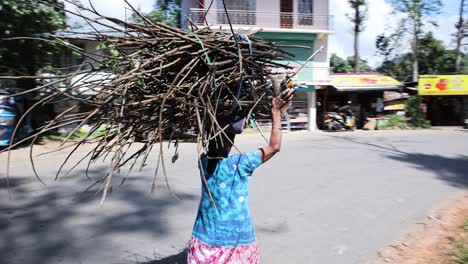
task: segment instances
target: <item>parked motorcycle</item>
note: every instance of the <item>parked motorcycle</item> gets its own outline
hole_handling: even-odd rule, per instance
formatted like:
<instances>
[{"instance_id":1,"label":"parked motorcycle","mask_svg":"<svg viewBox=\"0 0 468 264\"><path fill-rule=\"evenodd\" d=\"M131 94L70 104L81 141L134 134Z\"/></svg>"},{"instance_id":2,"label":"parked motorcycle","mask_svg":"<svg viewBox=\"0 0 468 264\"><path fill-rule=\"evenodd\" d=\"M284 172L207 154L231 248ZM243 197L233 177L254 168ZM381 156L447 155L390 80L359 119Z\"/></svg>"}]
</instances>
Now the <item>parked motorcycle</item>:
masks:
<instances>
[{"instance_id":1,"label":"parked motorcycle","mask_svg":"<svg viewBox=\"0 0 468 264\"><path fill-rule=\"evenodd\" d=\"M5 147L11 144L10 143L11 137L18 121L24 112L25 104L25 98L21 96L10 96L13 94L18 93L19 90L15 89L5 89L1 88L0 91L0 147ZM27 136L32 131L31 124L31 116L28 115L23 121L20 126L16 132L14 140L18 140L23 138Z\"/></svg>"},{"instance_id":2,"label":"parked motorcycle","mask_svg":"<svg viewBox=\"0 0 468 264\"><path fill-rule=\"evenodd\" d=\"M324 115L323 124L325 130L332 131L348 131L346 130L354 131L356 128L356 119L353 113L348 106L338 108L336 112L328 112Z\"/></svg>"}]
</instances>

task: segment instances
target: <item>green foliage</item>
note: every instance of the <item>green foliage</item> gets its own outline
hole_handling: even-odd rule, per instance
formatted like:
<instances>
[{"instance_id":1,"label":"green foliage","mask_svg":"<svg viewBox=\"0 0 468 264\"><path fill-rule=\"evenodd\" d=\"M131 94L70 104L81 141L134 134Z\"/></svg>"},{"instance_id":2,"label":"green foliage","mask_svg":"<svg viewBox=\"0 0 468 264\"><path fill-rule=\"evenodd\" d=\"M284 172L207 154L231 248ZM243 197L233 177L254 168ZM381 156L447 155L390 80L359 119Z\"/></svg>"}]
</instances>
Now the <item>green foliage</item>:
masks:
<instances>
[{"instance_id":1,"label":"green foliage","mask_svg":"<svg viewBox=\"0 0 468 264\"><path fill-rule=\"evenodd\" d=\"M381 55L387 60L391 57L398 41L398 35L396 34L392 34L389 36L384 35L386 34L381 34L377 36L376 41L377 54Z\"/></svg>"},{"instance_id":2,"label":"green foliage","mask_svg":"<svg viewBox=\"0 0 468 264\"><path fill-rule=\"evenodd\" d=\"M456 249L455 253L453 257L454 261L455 264L467 264L468 262L468 244L466 243L466 239L465 237L465 241L462 241L455 243L455 249ZM468 235L468 219L466 219L464 223L463 230L465 234L465 236Z\"/></svg>"},{"instance_id":3,"label":"green foliage","mask_svg":"<svg viewBox=\"0 0 468 264\"><path fill-rule=\"evenodd\" d=\"M53 64L57 61L60 49L44 41L20 39L22 40L8 40L8 38L19 37L39 37L66 28L66 20L65 13L59 8L63 6L63 2L58 0L45 0L41 1L33 0L0 0L0 65L8 67L27 75L35 75L40 68ZM30 88L35 84L32 81L19 83L24 88ZM47 5L41 2L46 2L51 5Z\"/></svg>"},{"instance_id":4,"label":"green foliage","mask_svg":"<svg viewBox=\"0 0 468 264\"><path fill-rule=\"evenodd\" d=\"M392 53L396 50L407 47L411 47L411 58L413 74L413 81L416 81L417 76L419 73L418 67L419 55L420 55L419 46L423 32L424 27L428 24L437 25L432 19L433 16L440 14L442 7L442 0L390 0L390 2L393 6L395 15L403 16L395 30L395 32L388 36L382 35L377 38L376 46L382 55L386 56L386 60L388 60L391 53ZM412 41L408 41L409 38Z\"/></svg>"},{"instance_id":5,"label":"green foliage","mask_svg":"<svg viewBox=\"0 0 468 264\"><path fill-rule=\"evenodd\" d=\"M362 32L364 29L364 21L366 20L368 11L366 0L348 0L348 2L353 11L353 14L347 14L348 19L355 25L355 28L357 32Z\"/></svg>"},{"instance_id":6,"label":"green foliage","mask_svg":"<svg viewBox=\"0 0 468 264\"><path fill-rule=\"evenodd\" d=\"M454 256L454 263L457 264L467 264L468 262L468 245L464 243L458 243L454 246L456 247L456 252Z\"/></svg>"},{"instance_id":7,"label":"green foliage","mask_svg":"<svg viewBox=\"0 0 468 264\"><path fill-rule=\"evenodd\" d=\"M433 35L431 31L421 38L418 44L419 68L420 74L431 74L454 73L456 70L455 64L456 58L456 51L447 49L442 41L437 39Z\"/></svg>"},{"instance_id":8,"label":"green foliage","mask_svg":"<svg viewBox=\"0 0 468 264\"><path fill-rule=\"evenodd\" d=\"M155 10L154 10L147 14L138 11L149 18L153 21L160 22L169 26L180 27L181 4L180 0L157 0L155 4ZM143 20L135 13L133 13L130 18L131 22L143 24Z\"/></svg>"},{"instance_id":9,"label":"green foliage","mask_svg":"<svg viewBox=\"0 0 468 264\"><path fill-rule=\"evenodd\" d=\"M372 67L369 66L367 60L361 58L359 64L358 72L369 72L373 71ZM353 56L349 56L347 59L347 63L348 63L350 67L354 69L355 67L355 57Z\"/></svg>"},{"instance_id":10,"label":"green foliage","mask_svg":"<svg viewBox=\"0 0 468 264\"><path fill-rule=\"evenodd\" d=\"M401 34L410 33L412 37L416 37L417 40L423 32L423 28L427 23L435 25L437 24L432 20L432 16L440 14L443 5L441 0L391 0L395 13L399 13L405 15L397 30Z\"/></svg>"},{"instance_id":11,"label":"green foliage","mask_svg":"<svg viewBox=\"0 0 468 264\"><path fill-rule=\"evenodd\" d=\"M411 59L411 54L403 54L402 56L394 58L390 60L385 60L381 65L377 67L376 71L377 71L383 74L391 76L395 78L400 81L404 82L409 80L411 71L412 70Z\"/></svg>"},{"instance_id":12,"label":"green foliage","mask_svg":"<svg viewBox=\"0 0 468 264\"><path fill-rule=\"evenodd\" d=\"M385 128L402 128L402 129L407 127L406 121L406 117L405 116L397 115L390 115L388 118L387 122L382 126Z\"/></svg>"},{"instance_id":13,"label":"green foliage","mask_svg":"<svg viewBox=\"0 0 468 264\"><path fill-rule=\"evenodd\" d=\"M333 72L338 73L346 73L353 72L353 71L355 64L355 60L353 56L348 57L346 60L340 57L335 54L332 54L330 61L330 65L332 68ZM369 72L374 70L368 65L368 64L366 60L362 59L360 59L359 70L359 72Z\"/></svg>"},{"instance_id":14,"label":"green foliage","mask_svg":"<svg viewBox=\"0 0 468 264\"><path fill-rule=\"evenodd\" d=\"M421 74L441 74L454 73L456 70L456 66L455 62L456 58L456 50L451 50L446 48L441 40L436 39L430 31L422 37L418 43L418 50L419 72ZM411 74L412 66L412 54L409 52L390 59L386 59L376 70L380 72L392 76L401 81L408 81ZM385 40L381 40L380 45L385 45ZM463 56L465 64L468 56Z\"/></svg>"},{"instance_id":15,"label":"green foliage","mask_svg":"<svg viewBox=\"0 0 468 264\"><path fill-rule=\"evenodd\" d=\"M335 73L343 73L352 72L353 70L353 68L349 65L348 61L345 60L341 58L335 54L332 54L330 61L330 66Z\"/></svg>"},{"instance_id":16,"label":"green foliage","mask_svg":"<svg viewBox=\"0 0 468 264\"><path fill-rule=\"evenodd\" d=\"M96 48L96 50L104 50L108 48L108 47L106 42L102 42L98 44Z\"/></svg>"},{"instance_id":17,"label":"green foliage","mask_svg":"<svg viewBox=\"0 0 468 264\"><path fill-rule=\"evenodd\" d=\"M70 139L77 139L82 138L88 136L91 138L95 138L100 137L106 134L108 135L114 133L115 133L115 129L109 129L109 128L105 126L101 126L93 132L94 133L88 134L91 132L83 131L79 130L74 132L70 137ZM70 132L66 133L52 133L44 136L43 139L55 141L60 141L66 139L70 134Z\"/></svg>"},{"instance_id":18,"label":"green foliage","mask_svg":"<svg viewBox=\"0 0 468 264\"><path fill-rule=\"evenodd\" d=\"M121 54L120 53L118 50L114 49L110 49L110 53L113 57L117 57Z\"/></svg>"},{"instance_id":19,"label":"green foliage","mask_svg":"<svg viewBox=\"0 0 468 264\"><path fill-rule=\"evenodd\" d=\"M423 98L418 95L416 95L411 97L406 101L405 106L406 113L409 118L409 122L411 126L415 127L428 128L430 127L430 121L426 120L423 112L420 106L422 102Z\"/></svg>"},{"instance_id":20,"label":"green foliage","mask_svg":"<svg viewBox=\"0 0 468 264\"><path fill-rule=\"evenodd\" d=\"M61 133L59 134L52 134L44 136L43 140L44 139L45 139L53 141L60 141L66 139L69 135L71 133ZM87 134L88 133L77 131L70 136L70 139L75 139L85 137Z\"/></svg>"},{"instance_id":21,"label":"green foliage","mask_svg":"<svg viewBox=\"0 0 468 264\"><path fill-rule=\"evenodd\" d=\"M413 21L420 25L424 25L425 21L421 20L440 13L443 5L441 0L390 0L390 1L395 9L395 12L403 13L404 14Z\"/></svg>"}]
</instances>

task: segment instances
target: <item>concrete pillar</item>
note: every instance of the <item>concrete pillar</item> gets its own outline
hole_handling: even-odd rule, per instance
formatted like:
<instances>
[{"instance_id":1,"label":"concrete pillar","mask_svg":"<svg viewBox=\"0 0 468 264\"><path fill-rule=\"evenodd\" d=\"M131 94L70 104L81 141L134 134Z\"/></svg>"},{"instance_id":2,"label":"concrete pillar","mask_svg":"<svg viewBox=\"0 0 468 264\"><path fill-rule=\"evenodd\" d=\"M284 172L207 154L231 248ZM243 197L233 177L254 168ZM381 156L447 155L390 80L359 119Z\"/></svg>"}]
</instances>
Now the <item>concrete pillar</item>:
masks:
<instances>
[{"instance_id":1,"label":"concrete pillar","mask_svg":"<svg viewBox=\"0 0 468 264\"><path fill-rule=\"evenodd\" d=\"M317 100L316 92L315 90L311 92L307 92L308 110L308 132L312 132L317 130L317 108L316 110Z\"/></svg>"}]
</instances>

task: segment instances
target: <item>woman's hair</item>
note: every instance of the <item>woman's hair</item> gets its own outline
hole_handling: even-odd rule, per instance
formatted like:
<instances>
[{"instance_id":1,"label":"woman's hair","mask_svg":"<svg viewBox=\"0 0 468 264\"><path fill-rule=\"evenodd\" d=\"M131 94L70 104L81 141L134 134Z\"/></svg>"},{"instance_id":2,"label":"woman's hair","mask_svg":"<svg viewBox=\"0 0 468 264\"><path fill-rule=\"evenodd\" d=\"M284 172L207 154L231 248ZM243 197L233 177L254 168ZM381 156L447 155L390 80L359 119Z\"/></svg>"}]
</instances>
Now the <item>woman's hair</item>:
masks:
<instances>
[{"instance_id":1,"label":"woman's hair","mask_svg":"<svg viewBox=\"0 0 468 264\"><path fill-rule=\"evenodd\" d=\"M226 135L222 134L216 137L209 141L207 153L208 159L207 170L209 174L212 174L216 168L216 166L221 159L227 158L232 147L232 142L234 142L235 134L231 133L226 133Z\"/></svg>"}]
</instances>

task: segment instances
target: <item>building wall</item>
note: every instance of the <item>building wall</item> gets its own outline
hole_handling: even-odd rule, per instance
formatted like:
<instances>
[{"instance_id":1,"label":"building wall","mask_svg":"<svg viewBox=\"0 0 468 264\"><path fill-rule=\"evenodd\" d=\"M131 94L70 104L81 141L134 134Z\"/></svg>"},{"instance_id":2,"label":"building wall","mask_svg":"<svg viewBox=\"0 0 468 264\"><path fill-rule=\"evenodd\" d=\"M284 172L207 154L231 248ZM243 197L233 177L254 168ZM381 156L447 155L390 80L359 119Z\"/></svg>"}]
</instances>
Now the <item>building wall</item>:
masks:
<instances>
[{"instance_id":1,"label":"building wall","mask_svg":"<svg viewBox=\"0 0 468 264\"><path fill-rule=\"evenodd\" d=\"M198 8L198 4L197 0L182 0L181 3L181 24L182 28L187 28L185 16L189 16L190 12L190 8Z\"/></svg>"},{"instance_id":2,"label":"building wall","mask_svg":"<svg viewBox=\"0 0 468 264\"><path fill-rule=\"evenodd\" d=\"M279 13L280 11L280 4L279 0L257 0L256 3L256 10L258 11L275 13ZM270 25L270 27L280 27L280 21L278 16L270 15L264 15L262 16L257 16L257 25L261 26L264 25Z\"/></svg>"},{"instance_id":3,"label":"building wall","mask_svg":"<svg viewBox=\"0 0 468 264\"><path fill-rule=\"evenodd\" d=\"M257 36L264 39L275 43L280 46L282 45L286 45L305 46L303 47L281 47L286 51L293 54L295 56L289 60L285 60L281 62L294 67L299 67L306 62L309 57L315 52L314 48L315 46L316 34L306 33L262 32L258 32ZM298 82L312 82L313 78L313 68L315 62L311 61L298 73L295 79Z\"/></svg>"},{"instance_id":4,"label":"building wall","mask_svg":"<svg viewBox=\"0 0 468 264\"><path fill-rule=\"evenodd\" d=\"M318 34L318 35L314 43L314 50L317 50L323 47L323 51L317 55L314 59L313 72L314 70L314 82L330 82L330 55L328 51L328 34Z\"/></svg>"},{"instance_id":5,"label":"building wall","mask_svg":"<svg viewBox=\"0 0 468 264\"><path fill-rule=\"evenodd\" d=\"M280 6L281 0L255 0L255 10L248 10L256 12L255 17L256 25L242 25L247 28L254 26L270 29L280 29ZM330 18L328 17L329 13L329 0L314 0L313 5L313 25L299 25L298 18L299 0L293 0L293 13L296 14L293 19L294 29L297 30L332 30L329 27ZM206 17L208 24L213 25L219 24L217 20L217 10L222 10L223 8L221 0L213 0L213 3ZM197 0L183 0L181 5L182 9L182 25L186 26L184 15L190 15L190 8L198 8L199 6ZM207 8L211 1L205 0L205 8ZM239 11L236 15L234 12L231 16L232 17L239 15Z\"/></svg>"}]
</instances>

